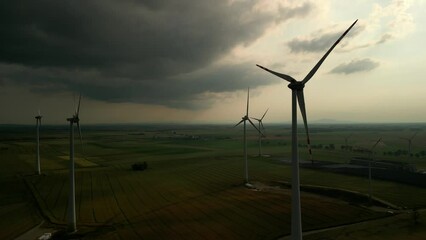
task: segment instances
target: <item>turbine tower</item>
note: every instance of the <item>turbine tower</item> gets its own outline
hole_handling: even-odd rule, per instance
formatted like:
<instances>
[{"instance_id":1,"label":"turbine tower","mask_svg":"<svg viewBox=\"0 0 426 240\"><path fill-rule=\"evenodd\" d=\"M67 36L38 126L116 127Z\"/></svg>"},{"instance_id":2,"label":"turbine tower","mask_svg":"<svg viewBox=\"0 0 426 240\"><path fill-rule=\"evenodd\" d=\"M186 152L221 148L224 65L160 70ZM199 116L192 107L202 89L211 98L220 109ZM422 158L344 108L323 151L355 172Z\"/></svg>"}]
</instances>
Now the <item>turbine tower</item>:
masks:
<instances>
[{"instance_id":1,"label":"turbine tower","mask_svg":"<svg viewBox=\"0 0 426 240\"><path fill-rule=\"evenodd\" d=\"M72 117L67 119L70 123L70 166L69 164L70 169L69 174L70 184L68 206L67 216L68 226L68 232L76 232L77 228L76 227L76 219L75 196L75 172L74 149L74 123L76 123L81 142L82 142L81 131L79 121L79 113L81 98L81 93L80 95L77 109Z\"/></svg>"},{"instance_id":2,"label":"turbine tower","mask_svg":"<svg viewBox=\"0 0 426 240\"><path fill-rule=\"evenodd\" d=\"M412 142L413 138L417 135L418 132L415 132L411 138L400 138L406 140L407 140L408 144L408 159L412 158L411 157L412 146Z\"/></svg>"},{"instance_id":3,"label":"turbine tower","mask_svg":"<svg viewBox=\"0 0 426 240\"><path fill-rule=\"evenodd\" d=\"M251 117L253 119L257 121L258 121L258 129L260 130L262 126L262 130L264 130L265 129L263 125L263 122L262 121L269 109L270 108L268 108L260 119ZM262 156L261 146L261 142L262 136L261 132L259 132L259 155L258 155L259 157Z\"/></svg>"},{"instance_id":4,"label":"turbine tower","mask_svg":"<svg viewBox=\"0 0 426 240\"><path fill-rule=\"evenodd\" d=\"M381 140L383 138L379 138L375 144L373 146L370 151L369 168L369 205L371 205L372 193L372 171L371 166L373 159L373 151L374 149Z\"/></svg>"},{"instance_id":5,"label":"turbine tower","mask_svg":"<svg viewBox=\"0 0 426 240\"><path fill-rule=\"evenodd\" d=\"M250 186L248 172L248 167L247 150L246 125L246 121L249 121L252 126L260 133L260 131L253 123L250 119L248 115L249 109L249 87L248 89L247 98L247 102L246 115L241 118L243 119L234 126L235 127L243 123L244 129L244 137L243 135L244 141L244 152L245 170L245 182L246 186Z\"/></svg>"},{"instance_id":6,"label":"turbine tower","mask_svg":"<svg viewBox=\"0 0 426 240\"><path fill-rule=\"evenodd\" d=\"M292 201L292 208L291 233L292 239L302 239L301 209L300 200L300 191L299 168L298 150L297 141L297 101L298 101L301 113L303 118L307 139L309 151L312 161L312 156L310 146L309 134L307 122L303 89L305 85L313 76L330 53L335 47L350 30L355 25L358 20L356 20L340 37L331 47L313 68L302 81L297 81L291 76L273 71L257 64L257 66L268 72L281 78L289 82L288 86L292 91Z\"/></svg>"},{"instance_id":7,"label":"turbine tower","mask_svg":"<svg viewBox=\"0 0 426 240\"><path fill-rule=\"evenodd\" d=\"M35 117L36 121L36 174L40 175L41 174L40 159L40 136L39 129L41 125L41 119L42 117L39 109L37 117L36 115Z\"/></svg>"}]
</instances>

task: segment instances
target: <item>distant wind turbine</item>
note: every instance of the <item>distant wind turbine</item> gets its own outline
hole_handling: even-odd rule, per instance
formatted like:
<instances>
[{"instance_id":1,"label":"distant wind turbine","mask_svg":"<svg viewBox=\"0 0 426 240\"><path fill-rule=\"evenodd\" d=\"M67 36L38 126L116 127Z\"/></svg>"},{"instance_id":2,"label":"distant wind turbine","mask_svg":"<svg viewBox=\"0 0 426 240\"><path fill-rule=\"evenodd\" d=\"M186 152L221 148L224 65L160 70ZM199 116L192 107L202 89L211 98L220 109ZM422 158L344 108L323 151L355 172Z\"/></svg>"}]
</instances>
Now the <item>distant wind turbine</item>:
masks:
<instances>
[{"instance_id":1,"label":"distant wind turbine","mask_svg":"<svg viewBox=\"0 0 426 240\"><path fill-rule=\"evenodd\" d=\"M264 130L265 128L264 129L263 123L262 121L265 116L267 113L269 109L270 108L268 108L260 119L252 117L251 118L257 121L258 121L258 128L260 131L260 129ZM262 156L261 145L262 139L261 141L262 137L262 133L259 131L259 157Z\"/></svg>"},{"instance_id":2,"label":"distant wind turbine","mask_svg":"<svg viewBox=\"0 0 426 240\"><path fill-rule=\"evenodd\" d=\"M349 152L350 151L348 143L348 139L353 136L352 135L351 133L350 135L346 136L345 139L345 150ZM350 162L350 158L348 155L348 164Z\"/></svg>"},{"instance_id":3,"label":"distant wind turbine","mask_svg":"<svg viewBox=\"0 0 426 240\"><path fill-rule=\"evenodd\" d=\"M234 126L235 127L241 124L242 123L244 123L244 151L245 169L245 183L248 187L250 185L249 181L248 170L247 148L246 127L246 121L249 121L252 126L260 133L260 131L253 123L250 119L248 115L249 109L249 87L248 89L247 98L247 102L246 115L241 118L243 119Z\"/></svg>"},{"instance_id":4,"label":"distant wind turbine","mask_svg":"<svg viewBox=\"0 0 426 240\"><path fill-rule=\"evenodd\" d=\"M348 148L348 139L353 135L351 134L349 135L344 138L345 140L345 144L346 150L350 150Z\"/></svg>"},{"instance_id":5,"label":"distant wind turbine","mask_svg":"<svg viewBox=\"0 0 426 240\"><path fill-rule=\"evenodd\" d=\"M309 134L307 122L303 89L305 85L313 76L330 53L335 47L350 30L355 25L358 20L356 20L342 35L331 47L319 61L302 81L297 81L291 76L273 71L259 65L256 66L291 83L287 86L292 90L292 222L292 226L291 231L292 239L302 239L301 209L300 200L300 191L299 168L298 150L297 141L297 102L298 100L300 109L303 119L306 132L309 151L312 161L312 156L310 146Z\"/></svg>"},{"instance_id":6,"label":"distant wind turbine","mask_svg":"<svg viewBox=\"0 0 426 240\"><path fill-rule=\"evenodd\" d=\"M75 172L74 149L74 123L76 123L78 131L80 138L80 142L82 142L81 131L79 121L79 114L81 98L81 93L80 95L77 109L72 117L67 119L70 123L70 166L69 176L70 182L69 197L67 217L68 223L68 232L74 232L77 230L76 225L76 219L75 196Z\"/></svg>"},{"instance_id":7,"label":"distant wind turbine","mask_svg":"<svg viewBox=\"0 0 426 240\"><path fill-rule=\"evenodd\" d=\"M36 121L36 174L40 175L41 174L40 159L40 134L39 132L41 124L41 119L42 117L39 109L37 117L36 115L35 117Z\"/></svg>"},{"instance_id":8,"label":"distant wind turbine","mask_svg":"<svg viewBox=\"0 0 426 240\"><path fill-rule=\"evenodd\" d=\"M378 144L381 140L383 138L379 138L373 146L370 151L369 168L369 203L371 206L372 192L372 167L373 155L373 151L374 149Z\"/></svg>"},{"instance_id":9,"label":"distant wind turbine","mask_svg":"<svg viewBox=\"0 0 426 240\"><path fill-rule=\"evenodd\" d=\"M415 136L416 136L418 132L415 132L411 138L402 138L400 139L407 140L408 144L408 154L410 160L411 157L412 145L412 141Z\"/></svg>"}]
</instances>

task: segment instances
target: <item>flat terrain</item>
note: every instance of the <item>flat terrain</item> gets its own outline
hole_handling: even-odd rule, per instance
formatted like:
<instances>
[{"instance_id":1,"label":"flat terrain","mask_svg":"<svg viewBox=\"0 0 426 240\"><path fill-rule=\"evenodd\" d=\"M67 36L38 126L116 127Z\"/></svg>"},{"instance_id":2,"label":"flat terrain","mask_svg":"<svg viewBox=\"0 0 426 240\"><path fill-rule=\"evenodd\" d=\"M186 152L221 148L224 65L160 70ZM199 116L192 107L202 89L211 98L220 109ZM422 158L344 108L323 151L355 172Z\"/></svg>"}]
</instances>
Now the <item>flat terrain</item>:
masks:
<instances>
[{"instance_id":1,"label":"flat terrain","mask_svg":"<svg viewBox=\"0 0 426 240\"><path fill-rule=\"evenodd\" d=\"M262 239L275 239L290 234L290 189L277 186L276 182L290 182L291 170L287 162L290 158L290 126L267 126L267 136L262 143L264 156L258 157L257 133L249 130L249 165L250 179L259 189L250 189L243 186L242 129L225 126L126 126L91 126L83 128L83 147L76 142L76 189L77 221L80 237L87 239ZM68 158L69 144L67 128L58 126L42 126L41 142L42 176L34 176L35 150L33 127L17 126L0 126L0 160L4 166L1 170L0 239L13 239L46 219L46 225L60 230L65 228L68 191ZM376 148L373 155L375 159L411 164L419 170L426 169L426 157L421 154L425 149L426 125L325 125L311 126L314 160L341 164L347 163L354 157L368 157L366 153L351 151L342 148L347 137L349 145L356 148L370 148L380 136L384 141ZM311 231L375 219L392 219L386 209L366 207L367 201L315 194L302 191L302 215L304 231ZM376 220L367 222L363 225L351 225L309 235L310 239L345 239L340 237L388 239L390 235L403 238L409 235L415 239L424 233L424 213L420 211L420 223L415 224L411 214L397 215L405 225L395 222L402 230L386 229L385 224ZM392 210L406 212L413 208L426 208L426 188L393 181L374 179L372 189L374 196L406 210ZM368 179L362 176L341 174L318 168L301 168L301 180L303 184L343 189L368 194ZM411 137L415 132L419 132L413 140L412 157L402 152L407 149L407 142L400 137ZM132 171L131 165L138 162L146 162L149 168L144 171ZM299 141L301 159L308 159L302 132ZM369 223L381 228L377 231L371 231L366 235L359 234L370 228Z\"/></svg>"}]
</instances>

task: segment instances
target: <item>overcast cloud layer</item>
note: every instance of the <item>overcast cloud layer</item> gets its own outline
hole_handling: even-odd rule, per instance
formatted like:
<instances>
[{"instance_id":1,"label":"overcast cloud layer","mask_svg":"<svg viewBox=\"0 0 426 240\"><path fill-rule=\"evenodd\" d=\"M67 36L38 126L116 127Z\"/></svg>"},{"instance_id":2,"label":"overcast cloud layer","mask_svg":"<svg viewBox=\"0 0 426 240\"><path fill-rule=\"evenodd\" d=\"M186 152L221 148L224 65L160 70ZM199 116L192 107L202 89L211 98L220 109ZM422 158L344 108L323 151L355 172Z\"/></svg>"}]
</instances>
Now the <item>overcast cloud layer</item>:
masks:
<instances>
[{"instance_id":1,"label":"overcast cloud layer","mask_svg":"<svg viewBox=\"0 0 426 240\"><path fill-rule=\"evenodd\" d=\"M181 108L196 108L208 103L201 98L205 93L231 91L261 84L271 84L271 81L258 81L259 72L252 63L241 62L229 65L219 64L219 60L235 47L239 45L248 45L261 36L268 27L295 17L304 17L312 11L313 6L308 3L292 6L281 5L278 11L261 11L257 1L208 1L185 0L179 1L143 1L123 0L65 1L47 0L29 1L1 1L0 6L0 23L2 27L0 42L0 83L28 84L33 91L48 93L60 91L77 91L90 98L110 102L134 102L163 105Z\"/></svg>"}]
</instances>

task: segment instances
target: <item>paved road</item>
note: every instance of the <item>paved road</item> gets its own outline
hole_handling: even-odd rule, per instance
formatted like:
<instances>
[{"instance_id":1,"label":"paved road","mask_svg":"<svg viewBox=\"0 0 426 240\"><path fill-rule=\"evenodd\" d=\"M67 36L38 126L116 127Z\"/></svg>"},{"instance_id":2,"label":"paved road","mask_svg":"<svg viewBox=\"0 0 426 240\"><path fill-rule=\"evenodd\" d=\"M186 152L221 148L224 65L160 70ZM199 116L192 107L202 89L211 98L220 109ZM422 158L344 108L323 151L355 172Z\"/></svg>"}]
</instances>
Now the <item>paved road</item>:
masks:
<instances>
[{"instance_id":1,"label":"paved road","mask_svg":"<svg viewBox=\"0 0 426 240\"><path fill-rule=\"evenodd\" d=\"M49 228L43 227L41 226L45 223L44 222L43 220L40 224L31 229L19 236L20 237L15 238L15 240L33 240L40 239L38 238L44 234L49 232L53 234L53 233L57 231L53 228Z\"/></svg>"}]
</instances>

